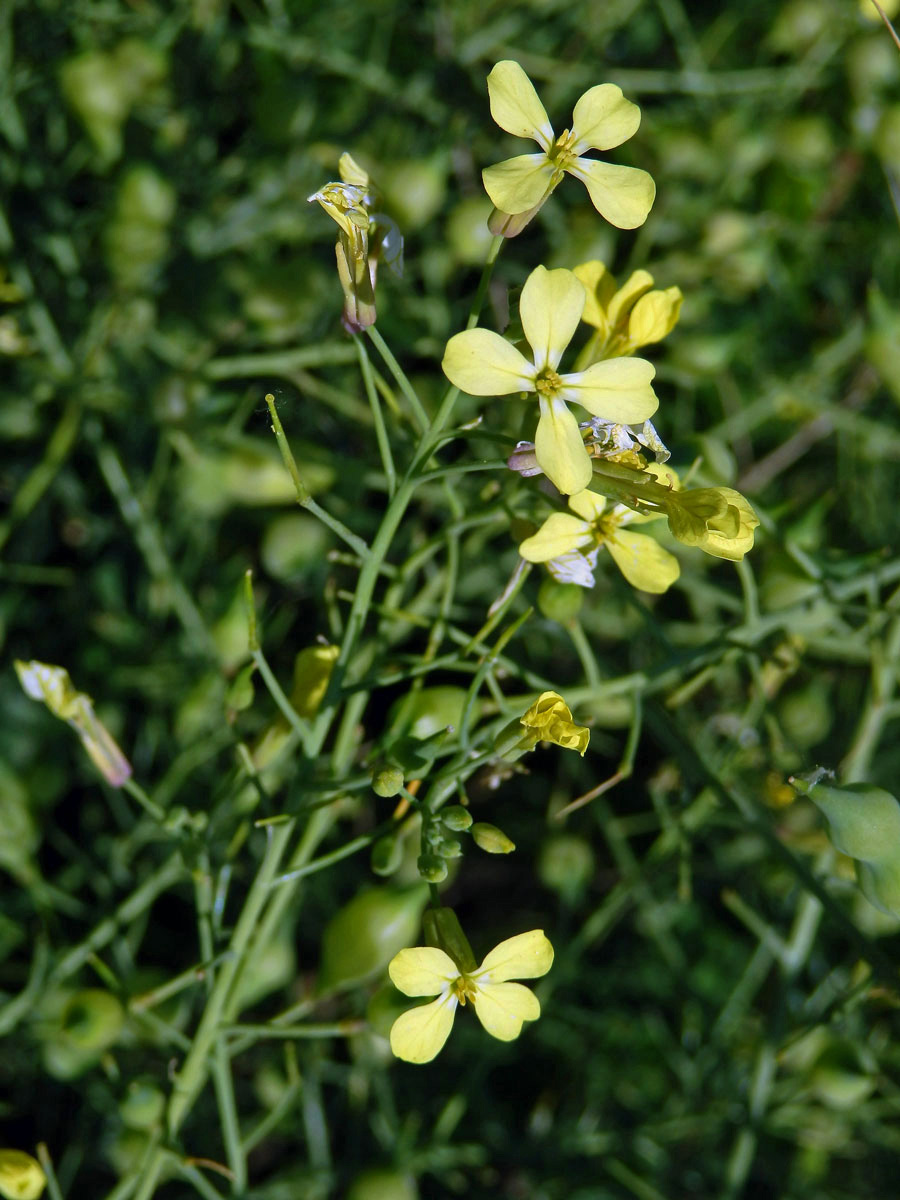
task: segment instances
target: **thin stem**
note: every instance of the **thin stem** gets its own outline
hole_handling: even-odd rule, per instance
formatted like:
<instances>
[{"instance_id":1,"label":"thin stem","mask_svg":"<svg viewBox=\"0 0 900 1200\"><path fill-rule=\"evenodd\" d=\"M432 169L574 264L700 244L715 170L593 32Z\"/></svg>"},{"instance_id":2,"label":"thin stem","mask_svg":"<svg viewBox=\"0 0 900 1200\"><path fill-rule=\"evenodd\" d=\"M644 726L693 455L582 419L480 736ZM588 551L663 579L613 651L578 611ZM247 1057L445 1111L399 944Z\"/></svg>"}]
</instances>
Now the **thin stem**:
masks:
<instances>
[{"instance_id":1,"label":"thin stem","mask_svg":"<svg viewBox=\"0 0 900 1200\"><path fill-rule=\"evenodd\" d=\"M375 325L370 325L364 330L378 350L390 372L410 406L420 433L424 433L428 429L429 423L428 416L408 378Z\"/></svg>"},{"instance_id":2,"label":"thin stem","mask_svg":"<svg viewBox=\"0 0 900 1200\"><path fill-rule=\"evenodd\" d=\"M384 421L381 405L374 382L372 367L364 345L358 336L354 336L353 340L357 351L361 370L372 413L377 442L387 483L388 496L392 496L396 490L397 478L390 443ZM374 326L369 326L369 330L374 330Z\"/></svg>"}]
</instances>

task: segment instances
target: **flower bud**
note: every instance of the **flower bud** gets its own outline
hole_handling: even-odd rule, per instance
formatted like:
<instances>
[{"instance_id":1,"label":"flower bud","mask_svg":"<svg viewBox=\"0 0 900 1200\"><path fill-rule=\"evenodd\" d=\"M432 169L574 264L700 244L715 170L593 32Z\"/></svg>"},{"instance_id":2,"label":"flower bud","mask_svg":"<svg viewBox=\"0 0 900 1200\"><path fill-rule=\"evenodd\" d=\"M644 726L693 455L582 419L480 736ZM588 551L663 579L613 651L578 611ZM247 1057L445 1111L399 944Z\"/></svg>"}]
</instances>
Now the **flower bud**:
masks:
<instances>
[{"instance_id":1,"label":"flower bud","mask_svg":"<svg viewBox=\"0 0 900 1200\"><path fill-rule=\"evenodd\" d=\"M392 798L399 794L404 785L404 773L399 767L392 765L380 767L373 772L372 779L372 786L375 794L383 798Z\"/></svg>"},{"instance_id":2,"label":"flower bud","mask_svg":"<svg viewBox=\"0 0 900 1200\"><path fill-rule=\"evenodd\" d=\"M480 849L492 854L507 854L515 850L515 845L498 827L487 823L479 822L472 825L470 832Z\"/></svg>"},{"instance_id":3,"label":"flower bud","mask_svg":"<svg viewBox=\"0 0 900 1200\"><path fill-rule=\"evenodd\" d=\"M37 1200L45 1189L47 1182L46 1176L38 1161L24 1151L13 1149L0 1149L0 1196L7 1200Z\"/></svg>"},{"instance_id":4,"label":"flower bud","mask_svg":"<svg viewBox=\"0 0 900 1200\"><path fill-rule=\"evenodd\" d=\"M473 819L469 810L460 804L447 806L441 810L440 815L443 824L449 829L456 832L465 831L471 827Z\"/></svg>"},{"instance_id":5,"label":"flower bud","mask_svg":"<svg viewBox=\"0 0 900 1200\"><path fill-rule=\"evenodd\" d=\"M339 652L339 647L335 645L317 645L304 648L298 653L294 662L291 702L298 715L305 718L310 718L316 715L326 692Z\"/></svg>"},{"instance_id":6,"label":"flower bud","mask_svg":"<svg viewBox=\"0 0 900 1200\"><path fill-rule=\"evenodd\" d=\"M443 837L439 844L438 851L443 858L450 859L461 857L463 852L461 844L457 839L450 837Z\"/></svg>"},{"instance_id":7,"label":"flower bud","mask_svg":"<svg viewBox=\"0 0 900 1200\"><path fill-rule=\"evenodd\" d=\"M420 875L429 883L439 883L446 879L448 872L446 861L440 855L433 853L426 853L419 856L417 864Z\"/></svg>"}]
</instances>

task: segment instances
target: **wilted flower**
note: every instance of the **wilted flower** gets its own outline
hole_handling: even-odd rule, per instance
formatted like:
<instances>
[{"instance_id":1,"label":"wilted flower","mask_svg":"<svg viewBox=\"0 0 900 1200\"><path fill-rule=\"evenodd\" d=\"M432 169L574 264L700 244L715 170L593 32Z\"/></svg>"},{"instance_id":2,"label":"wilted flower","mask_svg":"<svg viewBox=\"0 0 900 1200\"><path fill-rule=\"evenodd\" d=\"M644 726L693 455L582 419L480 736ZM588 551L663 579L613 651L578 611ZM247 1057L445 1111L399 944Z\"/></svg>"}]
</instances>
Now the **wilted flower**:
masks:
<instances>
[{"instance_id":1,"label":"wilted flower","mask_svg":"<svg viewBox=\"0 0 900 1200\"><path fill-rule=\"evenodd\" d=\"M381 256L398 274L402 269L403 240L395 223L382 214L373 211L378 202L374 188L368 175L355 161L349 153L344 153L339 160L340 182L329 183L308 198L309 202L317 201L339 226L339 237L335 247L338 272L344 296L343 324L350 333L358 332L375 322L376 314L374 293L378 261Z\"/></svg>"},{"instance_id":2,"label":"wilted flower","mask_svg":"<svg viewBox=\"0 0 900 1200\"><path fill-rule=\"evenodd\" d=\"M86 751L98 769L112 786L119 787L133 774L131 766L112 737L96 716L91 698L85 694L76 691L65 669L33 660L29 662L15 661L15 667L22 687L32 699L43 701L54 715L66 721L78 734Z\"/></svg>"},{"instance_id":3,"label":"wilted flower","mask_svg":"<svg viewBox=\"0 0 900 1200\"><path fill-rule=\"evenodd\" d=\"M564 748L575 749L583 757L589 743L590 729L575 724L570 710L561 696L553 690L541 694L537 700L519 720L525 731L522 739L532 747L541 741L551 742Z\"/></svg>"}]
</instances>

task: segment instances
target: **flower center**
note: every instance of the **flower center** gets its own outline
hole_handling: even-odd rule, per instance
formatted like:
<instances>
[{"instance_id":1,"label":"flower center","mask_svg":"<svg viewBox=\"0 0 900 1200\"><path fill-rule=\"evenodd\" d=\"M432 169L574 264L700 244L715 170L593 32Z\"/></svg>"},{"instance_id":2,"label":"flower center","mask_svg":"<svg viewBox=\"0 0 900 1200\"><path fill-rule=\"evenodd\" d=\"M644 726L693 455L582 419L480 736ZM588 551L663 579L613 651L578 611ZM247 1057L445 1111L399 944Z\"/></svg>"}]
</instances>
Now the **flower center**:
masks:
<instances>
[{"instance_id":1,"label":"flower center","mask_svg":"<svg viewBox=\"0 0 900 1200\"><path fill-rule=\"evenodd\" d=\"M555 395L562 387L562 382L559 375L553 370L549 368L544 368L535 380L535 389L539 395L549 398Z\"/></svg>"},{"instance_id":2,"label":"flower center","mask_svg":"<svg viewBox=\"0 0 900 1200\"><path fill-rule=\"evenodd\" d=\"M615 532L622 522L622 516L604 513L593 522L591 531L594 537L596 547L601 547L607 542L615 539Z\"/></svg>"},{"instance_id":3,"label":"flower center","mask_svg":"<svg viewBox=\"0 0 900 1200\"><path fill-rule=\"evenodd\" d=\"M558 137L548 153L549 160L559 169L565 171L579 157L574 152L575 138L574 131L564 130Z\"/></svg>"},{"instance_id":4,"label":"flower center","mask_svg":"<svg viewBox=\"0 0 900 1200\"><path fill-rule=\"evenodd\" d=\"M461 1006L465 1006L467 999L474 1004L476 995L476 987L466 976L462 975L453 982L452 989L456 995Z\"/></svg>"}]
</instances>

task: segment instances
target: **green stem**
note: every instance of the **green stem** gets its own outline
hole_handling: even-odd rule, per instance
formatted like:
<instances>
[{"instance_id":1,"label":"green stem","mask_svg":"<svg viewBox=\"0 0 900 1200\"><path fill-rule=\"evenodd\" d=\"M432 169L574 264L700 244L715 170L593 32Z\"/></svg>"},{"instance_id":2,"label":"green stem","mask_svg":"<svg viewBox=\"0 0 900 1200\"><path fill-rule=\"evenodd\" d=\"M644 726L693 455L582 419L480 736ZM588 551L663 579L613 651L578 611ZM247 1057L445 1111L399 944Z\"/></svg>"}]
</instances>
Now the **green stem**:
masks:
<instances>
[{"instance_id":1,"label":"green stem","mask_svg":"<svg viewBox=\"0 0 900 1200\"><path fill-rule=\"evenodd\" d=\"M364 330L378 350L401 391L411 408L420 432L424 433L428 428L429 424L428 416L408 378L374 324Z\"/></svg>"},{"instance_id":2,"label":"green stem","mask_svg":"<svg viewBox=\"0 0 900 1200\"><path fill-rule=\"evenodd\" d=\"M358 336L354 336L353 341L358 353L360 367L372 413L376 437L387 483L388 496L392 496L396 490L396 471L379 398L376 390L371 363L364 346ZM369 326L369 330L374 330L374 326Z\"/></svg>"}]
</instances>

